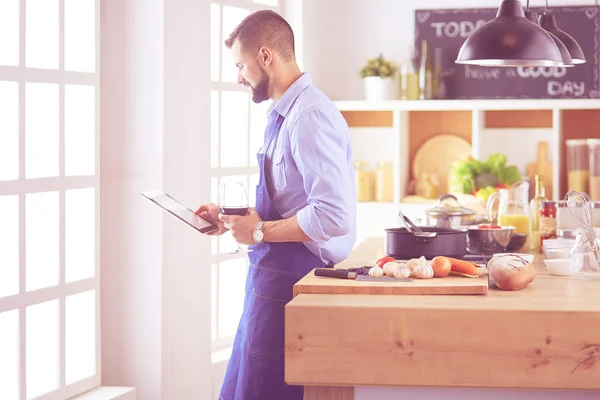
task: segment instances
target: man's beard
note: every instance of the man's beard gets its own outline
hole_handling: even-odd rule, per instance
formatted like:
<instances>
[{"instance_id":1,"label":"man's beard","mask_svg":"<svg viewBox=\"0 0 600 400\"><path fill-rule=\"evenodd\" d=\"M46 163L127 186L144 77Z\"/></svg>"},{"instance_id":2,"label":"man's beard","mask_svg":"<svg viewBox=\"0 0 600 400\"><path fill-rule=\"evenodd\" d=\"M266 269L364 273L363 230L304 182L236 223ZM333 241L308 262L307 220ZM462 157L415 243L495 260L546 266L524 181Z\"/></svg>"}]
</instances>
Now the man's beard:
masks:
<instances>
[{"instance_id":1,"label":"man's beard","mask_svg":"<svg viewBox=\"0 0 600 400\"><path fill-rule=\"evenodd\" d=\"M259 81L255 86L251 86L252 92L252 101L256 103L260 103L264 101L269 99L269 82L268 77L264 70L261 69L261 77Z\"/></svg>"}]
</instances>

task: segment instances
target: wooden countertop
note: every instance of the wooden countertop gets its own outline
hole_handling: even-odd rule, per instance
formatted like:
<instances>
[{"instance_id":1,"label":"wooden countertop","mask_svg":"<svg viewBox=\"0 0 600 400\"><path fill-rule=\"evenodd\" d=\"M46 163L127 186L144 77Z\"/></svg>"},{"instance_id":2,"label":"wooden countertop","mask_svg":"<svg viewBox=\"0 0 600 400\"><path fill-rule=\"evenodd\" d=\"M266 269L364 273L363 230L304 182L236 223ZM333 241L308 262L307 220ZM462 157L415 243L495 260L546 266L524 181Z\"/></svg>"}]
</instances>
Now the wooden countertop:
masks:
<instances>
[{"instance_id":1,"label":"wooden countertop","mask_svg":"<svg viewBox=\"0 0 600 400\"><path fill-rule=\"evenodd\" d=\"M387 295L299 294L286 306L286 325L285 378L288 383L321 386L389 385L569 389L600 389L600 326L600 281L582 281L567 277L550 276L546 271L540 255L534 262L538 273L534 282L521 291L503 291L492 287L485 296L459 295ZM383 238L371 238L356 248L350 258L338 266L343 268L371 263L383 253Z\"/></svg>"}]
</instances>

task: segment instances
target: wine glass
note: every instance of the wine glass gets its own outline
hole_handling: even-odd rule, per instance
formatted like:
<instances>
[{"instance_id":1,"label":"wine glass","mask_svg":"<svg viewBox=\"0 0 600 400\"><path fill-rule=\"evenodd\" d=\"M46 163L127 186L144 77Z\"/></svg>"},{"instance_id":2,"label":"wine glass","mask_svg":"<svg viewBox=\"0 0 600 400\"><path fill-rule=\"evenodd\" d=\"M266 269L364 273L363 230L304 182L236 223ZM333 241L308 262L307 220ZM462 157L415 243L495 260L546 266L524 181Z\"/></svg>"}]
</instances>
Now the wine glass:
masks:
<instances>
[{"instance_id":1,"label":"wine glass","mask_svg":"<svg viewBox=\"0 0 600 400\"><path fill-rule=\"evenodd\" d=\"M219 194L219 206L223 215L246 215L248 212L249 205L247 192L242 181L225 181L220 183ZM237 249L230 254L237 254L241 252L249 252L253 250L244 248L238 243Z\"/></svg>"}]
</instances>

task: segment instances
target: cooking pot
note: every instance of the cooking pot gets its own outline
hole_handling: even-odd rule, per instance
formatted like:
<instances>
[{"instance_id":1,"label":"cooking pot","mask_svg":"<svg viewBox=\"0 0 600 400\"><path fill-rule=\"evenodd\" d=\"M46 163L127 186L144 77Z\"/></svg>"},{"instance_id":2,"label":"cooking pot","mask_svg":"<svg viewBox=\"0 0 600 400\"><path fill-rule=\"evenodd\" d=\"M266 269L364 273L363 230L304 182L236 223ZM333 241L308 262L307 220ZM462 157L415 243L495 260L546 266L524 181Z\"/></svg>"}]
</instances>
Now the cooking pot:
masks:
<instances>
[{"instance_id":1,"label":"cooking pot","mask_svg":"<svg viewBox=\"0 0 600 400\"><path fill-rule=\"evenodd\" d=\"M426 225L444 228L449 228L463 226L472 224L473 222L475 212L460 205L457 198L451 194L445 194L439 198L438 204L433 208L426 211ZM443 201L447 199L453 199L456 204L454 205L444 204Z\"/></svg>"},{"instance_id":2,"label":"cooking pot","mask_svg":"<svg viewBox=\"0 0 600 400\"><path fill-rule=\"evenodd\" d=\"M406 260L423 256L428 259L438 256L446 256L456 258L461 258L466 254L467 234L467 229L430 227L419 227L425 233L432 232L436 235L429 236L421 235L417 232L413 233L405 228L393 228L385 229L385 244L386 254L397 259Z\"/></svg>"}]
</instances>

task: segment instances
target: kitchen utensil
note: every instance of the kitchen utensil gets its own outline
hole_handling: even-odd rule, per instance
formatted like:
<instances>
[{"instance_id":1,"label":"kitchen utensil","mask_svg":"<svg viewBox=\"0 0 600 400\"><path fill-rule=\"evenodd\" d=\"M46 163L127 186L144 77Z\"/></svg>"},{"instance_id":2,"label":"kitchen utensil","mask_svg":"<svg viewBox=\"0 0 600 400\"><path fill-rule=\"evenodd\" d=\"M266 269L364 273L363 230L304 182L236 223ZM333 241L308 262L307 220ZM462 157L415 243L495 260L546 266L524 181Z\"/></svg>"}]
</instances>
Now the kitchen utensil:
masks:
<instances>
[{"instance_id":1,"label":"kitchen utensil","mask_svg":"<svg viewBox=\"0 0 600 400\"><path fill-rule=\"evenodd\" d=\"M523 233L517 233L513 231L508 244L506 247L506 251L509 252L514 252L519 250L523 248L527 240L528 235Z\"/></svg>"},{"instance_id":2,"label":"kitchen utensil","mask_svg":"<svg viewBox=\"0 0 600 400\"><path fill-rule=\"evenodd\" d=\"M488 277L471 278L467 277L449 276L443 278L421 279L412 278L411 283L392 277L376 277L389 279L372 280L342 279L328 279L317 276L312 271L294 285L294 296L302 293L313 294L358 294L383 295L486 295L488 290Z\"/></svg>"},{"instance_id":3,"label":"kitchen utensil","mask_svg":"<svg viewBox=\"0 0 600 400\"><path fill-rule=\"evenodd\" d=\"M358 273L342 269L324 268L317 268L313 271L315 276L335 278L342 279L351 279L359 281L398 282L412 282L412 279L408 278L399 278L387 276L371 276L358 274Z\"/></svg>"},{"instance_id":4,"label":"kitchen utensil","mask_svg":"<svg viewBox=\"0 0 600 400\"><path fill-rule=\"evenodd\" d=\"M552 163L548 159L548 142L544 141L539 141L537 147L537 156L536 161L527 164L526 169L526 174L533 182L535 175L543 175L546 194L549 199L553 198Z\"/></svg>"},{"instance_id":5,"label":"kitchen utensil","mask_svg":"<svg viewBox=\"0 0 600 400\"><path fill-rule=\"evenodd\" d=\"M428 259L441 255L457 258L460 258L466 254L466 229L451 228L421 227L420 229L425 233L435 233L435 237L426 237L419 234L414 234L406 228L393 228L385 229L385 244L386 254L397 259L406 259L417 258L424 256Z\"/></svg>"},{"instance_id":6,"label":"kitchen utensil","mask_svg":"<svg viewBox=\"0 0 600 400\"><path fill-rule=\"evenodd\" d=\"M435 174L439 182L439 187L446 191L448 187L448 177L451 165L455 161L471 154L472 148L469 142L462 137L454 135L443 134L434 136L429 139L416 151L413 162L413 177L420 180L426 174Z\"/></svg>"},{"instance_id":7,"label":"kitchen utensil","mask_svg":"<svg viewBox=\"0 0 600 400\"><path fill-rule=\"evenodd\" d=\"M458 201L457 197L451 194L445 194L440 197L437 205L431 209L426 211L426 215L427 225L445 228L457 227L471 224L473 220L475 212L468 208L462 206ZM446 204L443 201L447 199L452 199L455 203L454 205Z\"/></svg>"},{"instance_id":8,"label":"kitchen utensil","mask_svg":"<svg viewBox=\"0 0 600 400\"><path fill-rule=\"evenodd\" d=\"M475 227L469 227L467 231L467 252L474 254L492 254L502 252L504 252L510 240L514 227L510 226L503 226L498 229L486 229Z\"/></svg>"},{"instance_id":9,"label":"kitchen utensil","mask_svg":"<svg viewBox=\"0 0 600 400\"><path fill-rule=\"evenodd\" d=\"M398 211L399 215L401 218L401 220L406 227L412 234L421 238L432 238L438 235L434 232L424 232L416 225L405 215L400 211Z\"/></svg>"}]
</instances>

